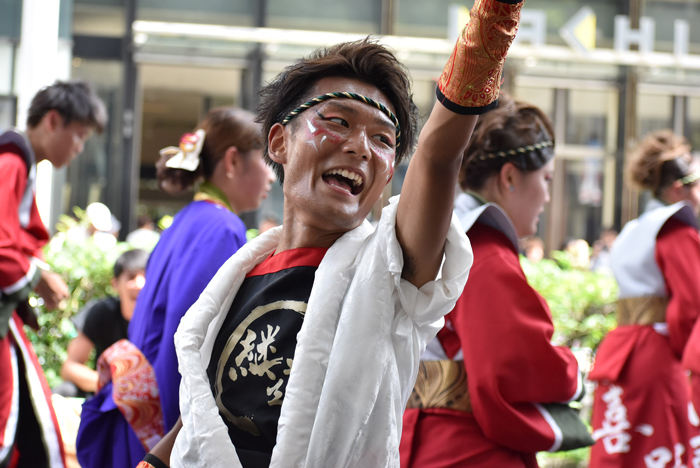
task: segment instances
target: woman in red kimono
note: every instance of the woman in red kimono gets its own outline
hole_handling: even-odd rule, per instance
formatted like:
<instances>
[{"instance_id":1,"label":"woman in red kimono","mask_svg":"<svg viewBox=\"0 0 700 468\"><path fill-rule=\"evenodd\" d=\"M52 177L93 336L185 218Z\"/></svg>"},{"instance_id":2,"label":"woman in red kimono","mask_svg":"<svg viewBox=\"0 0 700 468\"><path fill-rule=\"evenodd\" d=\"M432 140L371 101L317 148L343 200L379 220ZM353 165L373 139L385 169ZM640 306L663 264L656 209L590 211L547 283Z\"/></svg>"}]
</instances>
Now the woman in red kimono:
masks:
<instances>
[{"instance_id":1,"label":"woman in red kimono","mask_svg":"<svg viewBox=\"0 0 700 468\"><path fill-rule=\"evenodd\" d=\"M520 102L507 101L502 95L499 107L480 119L465 154L459 181L466 193L460 194L455 203L455 211L469 237L474 253L474 264L464 291L455 308L446 318L446 324L422 356L418 379L405 413L401 449L402 468L449 467L518 468L537 467L536 451L554 451L592 443L584 427L566 404L582 396L582 383L576 359L569 349L551 345L553 327L550 312L544 300L528 283L519 262L518 239L535 233L539 216L549 199L548 188L554 169L553 130L549 119L536 107Z\"/></svg>"},{"instance_id":2,"label":"woman in red kimono","mask_svg":"<svg viewBox=\"0 0 700 468\"><path fill-rule=\"evenodd\" d=\"M593 433L596 443L592 451L590 467L643 467L652 468L700 466L700 457L692 453L699 443L689 440L697 433L698 417L689 404L688 378L681 363L694 325L700 313L700 239L698 232L697 216L700 210L700 162L692 157L687 141L668 130L649 134L631 158L627 171L630 180L641 189L649 189L654 196L641 216L626 225L611 250L611 265L619 286L618 327L608 335L600 346L590 378L597 382L593 411Z\"/></svg>"}]
</instances>

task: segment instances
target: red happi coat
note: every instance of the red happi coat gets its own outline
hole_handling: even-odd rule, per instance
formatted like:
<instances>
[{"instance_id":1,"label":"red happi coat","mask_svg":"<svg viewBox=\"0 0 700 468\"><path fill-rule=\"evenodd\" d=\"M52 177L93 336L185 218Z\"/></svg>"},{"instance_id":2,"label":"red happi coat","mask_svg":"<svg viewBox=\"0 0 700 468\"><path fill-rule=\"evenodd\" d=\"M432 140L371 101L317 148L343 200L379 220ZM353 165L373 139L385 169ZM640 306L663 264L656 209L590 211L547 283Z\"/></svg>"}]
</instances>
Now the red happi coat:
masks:
<instances>
[{"instance_id":1,"label":"red happi coat","mask_svg":"<svg viewBox=\"0 0 700 468\"><path fill-rule=\"evenodd\" d=\"M700 336L691 334L700 314L700 241L693 212L687 205L657 208L658 219L656 223L644 222L646 214L631 225L628 234L624 230L613 249L612 266L619 284L621 297L659 296L668 298L665 324L619 326L608 335L600 346L590 378L597 382L592 418L593 434L597 441L592 450L590 468L675 468L700 466L700 441L697 415L689 402L689 379L681 361L685 354L687 368L700 371L696 352ZM645 268L622 268L621 263L639 261L647 253L655 264ZM633 229L646 230L652 240L646 244L638 241L640 234ZM654 294L653 286L660 273L660 294Z\"/></svg>"},{"instance_id":2,"label":"red happi coat","mask_svg":"<svg viewBox=\"0 0 700 468\"><path fill-rule=\"evenodd\" d=\"M692 427L690 445L692 452L692 461L697 463L693 468L700 465L700 432L698 428L700 424L700 417L698 417L698 410L700 410L700 320L696 320L691 336L689 338L683 354L682 364L684 369L690 371L691 387L691 395L692 409L689 414ZM700 274L697 270L693 273L696 275Z\"/></svg>"},{"instance_id":3,"label":"red happi coat","mask_svg":"<svg viewBox=\"0 0 700 468\"><path fill-rule=\"evenodd\" d=\"M464 291L436 339L442 356L429 359L464 360L473 413L444 408L406 409L401 444L401 468L438 468L453 467L488 468L537 468L536 451L557 450L562 442L560 429L541 403L564 402L580 397L582 388L577 361L569 349L552 345L553 324L546 302L528 283L519 262L514 231L510 238L493 227L477 222L467 231L474 253L474 262ZM435 351L437 343L432 342L427 349Z\"/></svg>"},{"instance_id":4,"label":"red happi coat","mask_svg":"<svg viewBox=\"0 0 700 468\"><path fill-rule=\"evenodd\" d=\"M5 316L0 335L0 466L5 462L12 468L18 463L22 466L31 466L44 458L50 468L63 468L65 464L62 442L55 414L50 400L51 393L38 360L23 330L23 324L17 313L12 313L8 324ZM34 195L34 181L36 167L31 147L22 135L13 130L0 135L0 293L0 299L7 304L13 304L27 298L28 293L38 281L39 272L32 261L33 257L41 258L41 247L48 241L48 234L39 216Z\"/></svg>"}]
</instances>

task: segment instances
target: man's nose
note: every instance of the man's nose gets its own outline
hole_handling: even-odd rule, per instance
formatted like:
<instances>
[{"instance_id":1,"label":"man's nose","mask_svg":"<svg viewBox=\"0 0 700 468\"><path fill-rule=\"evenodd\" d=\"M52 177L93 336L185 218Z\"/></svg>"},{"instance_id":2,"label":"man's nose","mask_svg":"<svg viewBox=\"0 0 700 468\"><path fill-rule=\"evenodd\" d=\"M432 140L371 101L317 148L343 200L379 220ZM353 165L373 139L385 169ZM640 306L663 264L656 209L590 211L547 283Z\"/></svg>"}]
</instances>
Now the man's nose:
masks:
<instances>
[{"instance_id":1,"label":"man's nose","mask_svg":"<svg viewBox=\"0 0 700 468\"><path fill-rule=\"evenodd\" d=\"M368 133L363 129L356 129L355 131L351 132L344 144L344 151L355 154L368 161L371 157L371 148Z\"/></svg>"}]
</instances>

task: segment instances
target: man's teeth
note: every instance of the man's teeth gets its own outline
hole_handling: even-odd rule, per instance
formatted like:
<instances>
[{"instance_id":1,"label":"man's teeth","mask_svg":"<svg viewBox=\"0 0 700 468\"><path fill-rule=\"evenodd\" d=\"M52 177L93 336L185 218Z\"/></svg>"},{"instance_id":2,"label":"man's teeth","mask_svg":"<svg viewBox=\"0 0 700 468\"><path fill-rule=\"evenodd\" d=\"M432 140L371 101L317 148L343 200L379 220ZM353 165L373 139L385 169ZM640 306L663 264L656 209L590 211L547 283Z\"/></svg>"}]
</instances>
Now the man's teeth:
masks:
<instances>
[{"instance_id":1,"label":"man's teeth","mask_svg":"<svg viewBox=\"0 0 700 468\"><path fill-rule=\"evenodd\" d=\"M324 175L332 175L336 174L340 175L345 178L350 179L355 187L362 185L363 181L361 175L347 170L336 169L329 171Z\"/></svg>"}]
</instances>

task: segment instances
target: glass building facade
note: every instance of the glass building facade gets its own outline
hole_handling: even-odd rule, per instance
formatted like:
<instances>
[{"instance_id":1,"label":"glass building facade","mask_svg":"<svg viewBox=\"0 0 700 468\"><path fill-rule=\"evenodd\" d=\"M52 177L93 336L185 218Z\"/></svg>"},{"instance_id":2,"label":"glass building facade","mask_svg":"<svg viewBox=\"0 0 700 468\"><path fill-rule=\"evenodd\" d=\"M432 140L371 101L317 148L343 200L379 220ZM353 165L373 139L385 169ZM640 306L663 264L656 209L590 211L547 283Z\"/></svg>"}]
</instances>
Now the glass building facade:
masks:
<instances>
[{"instance_id":1,"label":"glass building facade","mask_svg":"<svg viewBox=\"0 0 700 468\"><path fill-rule=\"evenodd\" d=\"M295 59L321 46L374 34L391 47L411 71L416 102L424 119L434 102L435 83L451 50L457 23L474 0L356 0L352 3L338 0L199 0L61 0L60 37L72 43L72 77L91 80L106 103L111 117L107 132L91 140L83 155L62 175L60 191L56 192L62 212L95 201L104 201L129 229L140 212L157 216L176 213L189 199L166 196L156 188L154 166L160 148L176 144L181 134L192 130L200 118L213 106L232 105L255 109L257 89ZM555 124L557 171L552 186L552 200L541 220L540 233L549 249L558 249L570 238L583 238L592 244L602 229L621 226L639 212L639 195L626 187L622 172L629 148L649 131L668 127L686 136L700 150L700 27L700 0L527 0L519 39L508 58L503 88L514 96L542 107ZM0 128L11 125L17 112L13 84L22 0L0 0ZM258 213L275 212L280 217L283 203L281 187L276 186ZM406 167L399 169L386 195L400 193ZM124 192L125 180L132 177L133 194ZM253 227L256 214L244 218ZM635 41L636 30L641 30L642 41Z\"/></svg>"}]
</instances>

